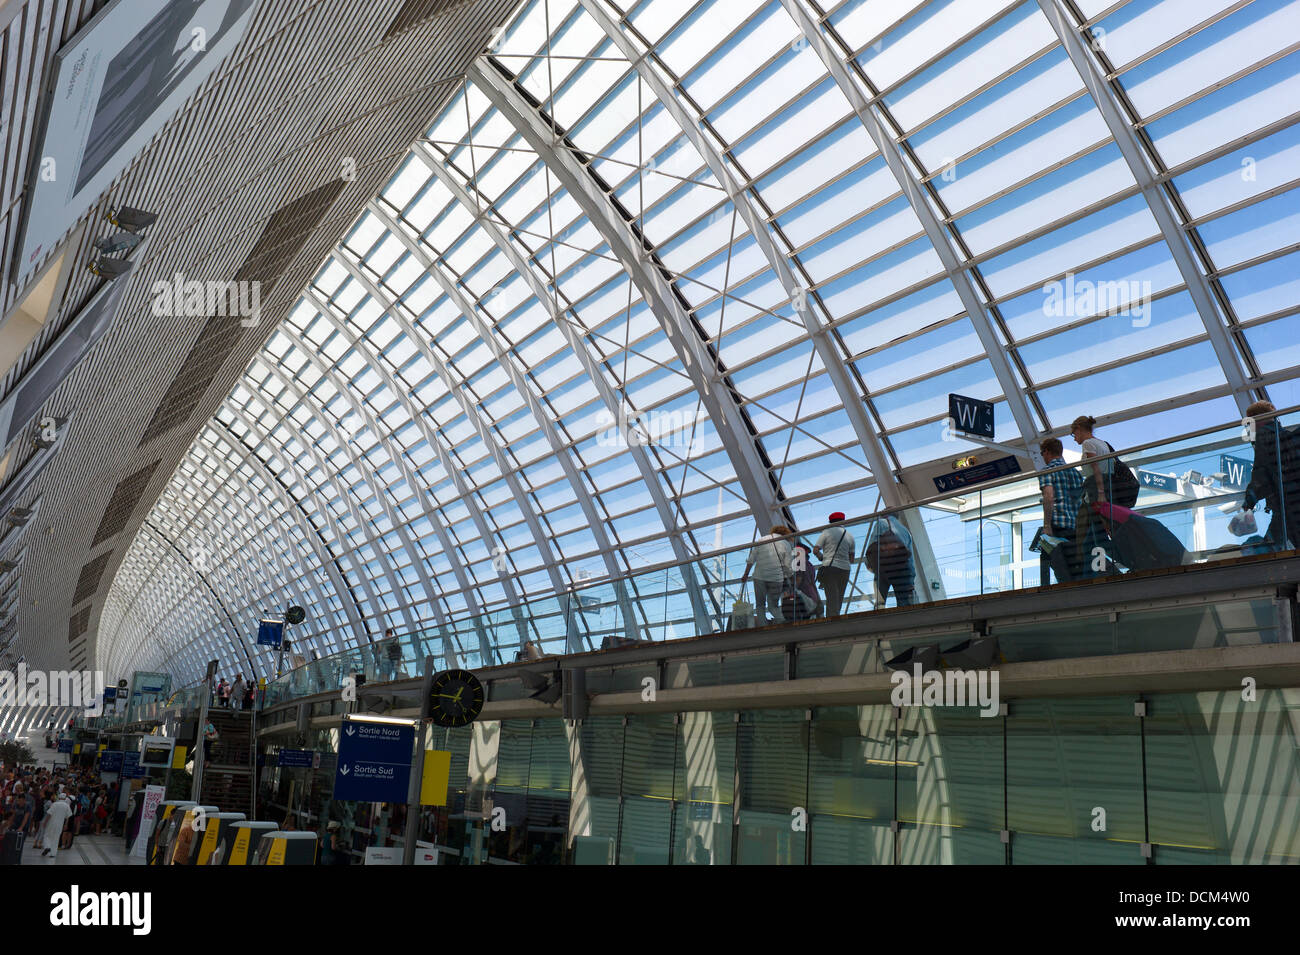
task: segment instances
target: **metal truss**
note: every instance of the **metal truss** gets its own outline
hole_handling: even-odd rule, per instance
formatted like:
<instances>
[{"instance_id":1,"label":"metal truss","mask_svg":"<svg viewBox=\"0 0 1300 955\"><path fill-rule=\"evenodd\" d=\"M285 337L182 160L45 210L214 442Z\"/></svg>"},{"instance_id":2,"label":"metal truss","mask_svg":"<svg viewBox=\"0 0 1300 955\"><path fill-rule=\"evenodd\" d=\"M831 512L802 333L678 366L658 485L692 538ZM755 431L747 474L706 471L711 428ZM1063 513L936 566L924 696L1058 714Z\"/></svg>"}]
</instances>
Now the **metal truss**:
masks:
<instances>
[{"instance_id":1,"label":"metal truss","mask_svg":"<svg viewBox=\"0 0 1300 955\"><path fill-rule=\"evenodd\" d=\"M1058 0L1037 0L1039 6L1085 85L1131 172L1160 230L1191 296L1239 410L1244 414L1253 399L1240 357L1229 336L1227 327L1221 318L1207 279L1196 264L1185 232L1178 222L1168 196L1156 179L1146 159L1134 128L1125 118L1115 97L1115 93L1079 34L1079 28Z\"/></svg>"},{"instance_id":2,"label":"metal truss","mask_svg":"<svg viewBox=\"0 0 1300 955\"><path fill-rule=\"evenodd\" d=\"M780 502L758 440L718 362L682 301L660 270L656 258L590 174L590 169L579 161L570 149L557 144L555 130L542 120L542 114L490 62L480 59L469 66L468 77L499 113L536 152L615 253L673 347L700 400L709 413L756 521L765 526L790 520Z\"/></svg>"},{"instance_id":3,"label":"metal truss","mask_svg":"<svg viewBox=\"0 0 1300 955\"><path fill-rule=\"evenodd\" d=\"M431 155L424 146L417 144L413 153L466 210L475 215L479 226L485 231L539 303L550 312L552 320L598 393L604 406L614 422L619 420L620 410L619 400L585 338L577 333L574 323L567 320L559 304L559 289L552 280L550 292L538 274L542 270L532 257L526 260L516 245L489 215L480 213L474 197L445 164ZM712 629L709 613L694 582L694 570L688 562L693 554L687 548L673 508L664 492L660 477L641 443L628 441L628 448L663 524L675 556L683 565L684 577L691 599L697 626L705 626L704 633ZM480 195L489 214L492 210L491 202Z\"/></svg>"},{"instance_id":4,"label":"metal truss","mask_svg":"<svg viewBox=\"0 0 1300 955\"><path fill-rule=\"evenodd\" d=\"M369 210L387 224L390 231L438 284L448 298L472 326L528 407L560 464L584 514L613 586L628 636L639 639L636 614L622 581L623 569L618 565L612 544L605 530L604 517L597 510L588 489L573 464L573 454L560 434L553 416L540 402L511 354L501 347L495 329L480 316L477 308L447 275L441 264L414 241L392 216L377 203L371 202ZM486 448L492 453L499 469L508 481L551 572L558 597L562 598L567 588L554 568L555 559L547 540L511 465L500 451L498 438L484 423L477 407L467 399L464 389L452 387L459 376L453 377L444 362L430 349L431 361L464 408L467 418L474 421ZM422 337L412 328L412 339Z\"/></svg>"},{"instance_id":5,"label":"metal truss","mask_svg":"<svg viewBox=\"0 0 1300 955\"><path fill-rule=\"evenodd\" d=\"M1036 444L1040 432L989 315L966 268L960 261L947 233L924 193L924 188L910 169L897 143L879 113L883 108L861 88L825 35L819 21L808 12L802 0L780 0L783 6L842 92L876 146L921 224L962 303L985 352L1019 431L1028 455L1040 468L1042 463Z\"/></svg>"},{"instance_id":6,"label":"metal truss","mask_svg":"<svg viewBox=\"0 0 1300 955\"><path fill-rule=\"evenodd\" d=\"M597 23L651 90L668 115L676 122L728 196L782 287L788 294L828 375L866 457L881 497L887 507L905 504L894 477L887 454L868 415L865 401L848 370L837 336L828 329L810 303L807 291L790 266L787 254L779 250L762 213L756 207L747 189L741 185L722 154L715 147L702 128L700 119L690 114L676 93L651 65L654 50L640 49L629 36L623 24L610 17L597 0L580 0L582 7Z\"/></svg>"}]
</instances>

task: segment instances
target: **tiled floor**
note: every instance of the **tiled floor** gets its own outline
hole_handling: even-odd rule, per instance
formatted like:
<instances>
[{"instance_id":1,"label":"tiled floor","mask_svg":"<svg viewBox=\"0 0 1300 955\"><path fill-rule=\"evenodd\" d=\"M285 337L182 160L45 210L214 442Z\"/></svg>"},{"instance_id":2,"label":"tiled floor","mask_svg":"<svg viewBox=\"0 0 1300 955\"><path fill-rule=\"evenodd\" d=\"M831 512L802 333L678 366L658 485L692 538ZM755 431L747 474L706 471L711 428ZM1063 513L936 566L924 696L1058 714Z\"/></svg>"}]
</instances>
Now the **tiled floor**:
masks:
<instances>
[{"instance_id":1,"label":"tiled floor","mask_svg":"<svg viewBox=\"0 0 1300 955\"><path fill-rule=\"evenodd\" d=\"M56 857L43 857L40 849L33 848L31 839L26 840L21 865L145 865L144 858L128 858L123 837L104 835L84 835L76 838L71 848L59 850Z\"/></svg>"}]
</instances>

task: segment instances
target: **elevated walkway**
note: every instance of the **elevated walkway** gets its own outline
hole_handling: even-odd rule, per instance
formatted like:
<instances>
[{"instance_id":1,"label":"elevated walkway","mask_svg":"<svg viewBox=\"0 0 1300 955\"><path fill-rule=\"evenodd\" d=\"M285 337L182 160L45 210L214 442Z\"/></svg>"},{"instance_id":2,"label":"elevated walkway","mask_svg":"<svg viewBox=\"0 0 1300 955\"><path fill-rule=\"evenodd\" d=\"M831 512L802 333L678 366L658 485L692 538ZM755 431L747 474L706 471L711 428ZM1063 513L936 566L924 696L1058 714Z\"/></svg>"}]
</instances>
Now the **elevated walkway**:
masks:
<instances>
[{"instance_id":1,"label":"elevated walkway","mask_svg":"<svg viewBox=\"0 0 1300 955\"><path fill-rule=\"evenodd\" d=\"M1031 697L1150 694L1201 690L1240 691L1247 676L1260 688L1300 686L1300 645L1295 642L1300 555L1253 557L1125 575L1082 583L961 599L813 621L581 653L476 670L488 693L481 719L582 717L586 715L888 703L892 687L890 662L911 651L933 647L939 664L966 668L997 667L1002 702ZM299 707L312 729L336 726L347 706L333 689L272 705L261 716L261 735L272 736L299 728ZM382 701L392 716L416 716L419 678L365 684L361 707ZM981 642L988 659L973 661L949 653L969 641ZM646 679L653 681L653 699L646 699ZM550 688L551 703L536 699ZM571 693L554 692L568 682Z\"/></svg>"},{"instance_id":2,"label":"elevated walkway","mask_svg":"<svg viewBox=\"0 0 1300 955\"><path fill-rule=\"evenodd\" d=\"M609 646L629 646L625 660L676 658L706 639L711 655L792 642L908 630L922 643L926 627L945 638L989 636L984 625L999 619L998 646L1008 662L1210 646L1200 636L1187 646L1182 625L1145 634L1125 624L1076 633L1072 616L1100 608L1203 604L1205 593L1232 604L1234 589L1251 592L1255 601L1294 600L1297 528L1287 528L1288 513L1278 502L1247 517L1239 510L1254 468L1271 471L1290 501L1300 461L1266 461L1234 422L1110 455L1131 469L1141 486L1133 512L1083 510L1092 531L1032 548L1043 518L1038 474L1019 474L967 487L958 471L934 498L834 525L852 536L855 549L841 617L815 619L793 626L767 626L749 577L752 544L592 583L488 613L464 616L442 626L347 650L296 668L266 688L265 707L335 693L349 675L364 676L369 687L419 675L429 657L437 669L462 667L482 672L540 654L565 660L564 668L585 669L584 654ZM1248 611L1208 611L1202 628L1228 647L1263 620L1258 602ZM1257 643L1287 643L1294 629L1289 614L1280 615ZM820 528L789 540L815 546ZM900 554L886 543L886 529L904 543ZM1007 632L1013 617L1030 624L1028 631ZM903 606L899 607L899 579L905 581ZM1274 426L1260 419L1255 431Z\"/></svg>"}]
</instances>

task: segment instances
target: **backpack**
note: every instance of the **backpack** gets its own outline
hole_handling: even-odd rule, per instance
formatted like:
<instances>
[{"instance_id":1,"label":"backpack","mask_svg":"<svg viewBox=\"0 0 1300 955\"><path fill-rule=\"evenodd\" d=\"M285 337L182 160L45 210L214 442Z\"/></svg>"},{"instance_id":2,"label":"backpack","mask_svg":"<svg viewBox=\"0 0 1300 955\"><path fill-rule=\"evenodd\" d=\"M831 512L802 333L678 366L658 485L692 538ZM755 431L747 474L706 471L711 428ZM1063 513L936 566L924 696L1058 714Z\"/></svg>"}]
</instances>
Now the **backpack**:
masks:
<instances>
[{"instance_id":1,"label":"backpack","mask_svg":"<svg viewBox=\"0 0 1300 955\"><path fill-rule=\"evenodd\" d=\"M1140 488L1140 483L1130 468L1118 458L1114 458L1112 464L1110 497L1113 504L1132 509L1136 503ZM1107 448L1114 454L1114 448L1107 442Z\"/></svg>"}]
</instances>

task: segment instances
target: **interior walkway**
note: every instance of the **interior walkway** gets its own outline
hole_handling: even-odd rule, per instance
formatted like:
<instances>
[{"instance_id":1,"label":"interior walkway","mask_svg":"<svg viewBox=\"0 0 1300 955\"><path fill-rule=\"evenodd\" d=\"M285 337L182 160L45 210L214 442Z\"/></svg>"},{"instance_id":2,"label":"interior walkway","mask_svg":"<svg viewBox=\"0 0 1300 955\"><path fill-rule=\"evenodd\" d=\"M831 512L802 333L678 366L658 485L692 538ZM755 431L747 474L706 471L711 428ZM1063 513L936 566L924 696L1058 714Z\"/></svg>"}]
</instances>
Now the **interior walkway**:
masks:
<instances>
[{"instance_id":1,"label":"interior walkway","mask_svg":"<svg viewBox=\"0 0 1300 955\"><path fill-rule=\"evenodd\" d=\"M29 838L25 843L21 865L145 865L145 859L128 857L122 837L106 835L86 835L77 837L70 849L60 849L55 857L43 857L41 849L33 847L33 840Z\"/></svg>"}]
</instances>

